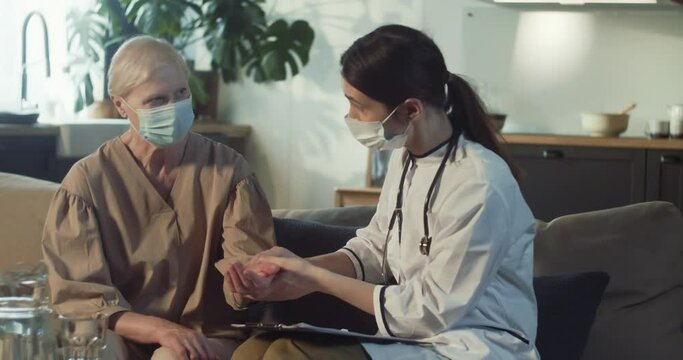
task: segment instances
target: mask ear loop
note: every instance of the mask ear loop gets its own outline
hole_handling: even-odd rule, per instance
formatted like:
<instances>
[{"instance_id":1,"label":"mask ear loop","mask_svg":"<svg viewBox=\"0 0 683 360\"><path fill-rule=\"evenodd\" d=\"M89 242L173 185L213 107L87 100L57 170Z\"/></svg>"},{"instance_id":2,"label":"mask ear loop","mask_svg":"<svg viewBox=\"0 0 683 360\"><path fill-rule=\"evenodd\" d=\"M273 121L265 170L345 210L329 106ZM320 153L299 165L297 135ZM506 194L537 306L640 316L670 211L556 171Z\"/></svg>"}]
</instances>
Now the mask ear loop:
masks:
<instances>
[{"instance_id":1,"label":"mask ear loop","mask_svg":"<svg viewBox=\"0 0 683 360\"><path fill-rule=\"evenodd\" d=\"M390 113L381 123L383 124L387 122L393 115L397 110L400 105L400 104L396 106Z\"/></svg>"},{"instance_id":2,"label":"mask ear loop","mask_svg":"<svg viewBox=\"0 0 683 360\"><path fill-rule=\"evenodd\" d=\"M120 95L121 102L125 104L131 110L135 113L137 114L137 110L136 110L121 96ZM126 113L127 117L125 117L129 120L130 124L130 128L134 130L137 133L139 133L139 129L136 129L131 120L130 122L130 118Z\"/></svg>"}]
</instances>

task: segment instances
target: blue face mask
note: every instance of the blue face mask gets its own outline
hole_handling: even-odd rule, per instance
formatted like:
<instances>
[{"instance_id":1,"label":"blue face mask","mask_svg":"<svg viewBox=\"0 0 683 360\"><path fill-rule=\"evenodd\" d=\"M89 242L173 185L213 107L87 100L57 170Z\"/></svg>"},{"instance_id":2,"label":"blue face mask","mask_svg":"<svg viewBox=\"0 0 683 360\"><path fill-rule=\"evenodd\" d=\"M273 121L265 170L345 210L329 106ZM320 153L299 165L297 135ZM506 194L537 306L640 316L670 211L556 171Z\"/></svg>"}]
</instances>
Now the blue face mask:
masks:
<instances>
[{"instance_id":1,"label":"blue face mask","mask_svg":"<svg viewBox=\"0 0 683 360\"><path fill-rule=\"evenodd\" d=\"M192 107L192 102L191 97L180 101L157 107L148 109L134 109L126 102L122 99L138 116L140 129L136 129L141 137L155 146L161 148L169 146L178 142L184 138L188 133L194 120L194 115Z\"/></svg>"}]
</instances>

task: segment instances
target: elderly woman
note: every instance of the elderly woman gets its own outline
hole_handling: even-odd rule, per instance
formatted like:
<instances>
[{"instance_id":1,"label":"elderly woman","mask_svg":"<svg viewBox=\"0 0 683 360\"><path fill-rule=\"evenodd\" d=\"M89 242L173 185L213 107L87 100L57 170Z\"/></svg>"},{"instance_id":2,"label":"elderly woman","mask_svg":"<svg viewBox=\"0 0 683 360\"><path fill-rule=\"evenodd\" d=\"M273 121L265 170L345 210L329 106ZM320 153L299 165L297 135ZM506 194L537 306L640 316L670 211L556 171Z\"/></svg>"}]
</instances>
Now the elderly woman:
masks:
<instances>
[{"instance_id":1,"label":"elderly woman","mask_svg":"<svg viewBox=\"0 0 683 360\"><path fill-rule=\"evenodd\" d=\"M119 359L229 359L236 343L222 327L231 319L220 316L227 310L226 303L239 310L246 306L245 301L222 284L227 261L243 259L275 245L270 208L256 179L245 160L234 150L189 131L194 118L188 82L188 69L182 57L165 41L147 36L138 36L124 43L113 58L109 75L109 94L119 113L130 120L130 131L105 143L95 152L74 165L56 193L47 216L42 245L45 260L48 266L53 305L59 314L103 314L110 317L107 357Z\"/></svg>"}]
</instances>

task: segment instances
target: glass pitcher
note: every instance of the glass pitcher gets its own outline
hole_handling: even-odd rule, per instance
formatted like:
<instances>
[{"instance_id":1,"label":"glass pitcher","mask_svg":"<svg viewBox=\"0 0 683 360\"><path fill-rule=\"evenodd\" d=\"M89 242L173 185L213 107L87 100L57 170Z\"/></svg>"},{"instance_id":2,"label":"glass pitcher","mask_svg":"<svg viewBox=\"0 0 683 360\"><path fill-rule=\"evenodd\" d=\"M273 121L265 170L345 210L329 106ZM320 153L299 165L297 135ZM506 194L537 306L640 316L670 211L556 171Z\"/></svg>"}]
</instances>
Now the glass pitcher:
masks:
<instances>
[{"instance_id":1,"label":"glass pitcher","mask_svg":"<svg viewBox=\"0 0 683 360\"><path fill-rule=\"evenodd\" d=\"M56 339L52 325L52 312L49 306L49 293L47 289L47 270L42 262L34 266L20 263L12 267L7 271L0 273L0 349L1 359L20 359L25 360L42 359L51 360L56 359Z\"/></svg>"}]
</instances>

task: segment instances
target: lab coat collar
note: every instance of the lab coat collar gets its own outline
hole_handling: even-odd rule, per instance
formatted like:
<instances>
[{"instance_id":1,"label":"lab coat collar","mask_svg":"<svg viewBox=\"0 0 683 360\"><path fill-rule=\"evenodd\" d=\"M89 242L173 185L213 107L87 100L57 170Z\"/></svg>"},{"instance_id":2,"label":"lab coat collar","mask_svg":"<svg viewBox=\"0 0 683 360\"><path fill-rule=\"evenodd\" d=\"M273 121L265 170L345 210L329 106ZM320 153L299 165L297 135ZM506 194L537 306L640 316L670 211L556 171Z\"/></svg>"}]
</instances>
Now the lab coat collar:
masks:
<instances>
[{"instance_id":1,"label":"lab coat collar","mask_svg":"<svg viewBox=\"0 0 683 360\"><path fill-rule=\"evenodd\" d=\"M413 156L416 164L422 164L426 165L431 164L439 164L448 148L448 142L444 142L435 149L431 151L427 154L421 157ZM457 162L462 159L466 156L465 146L469 141L465 138L464 134L461 134L458 139L458 143L457 143L454 156L451 156L451 161Z\"/></svg>"}]
</instances>

